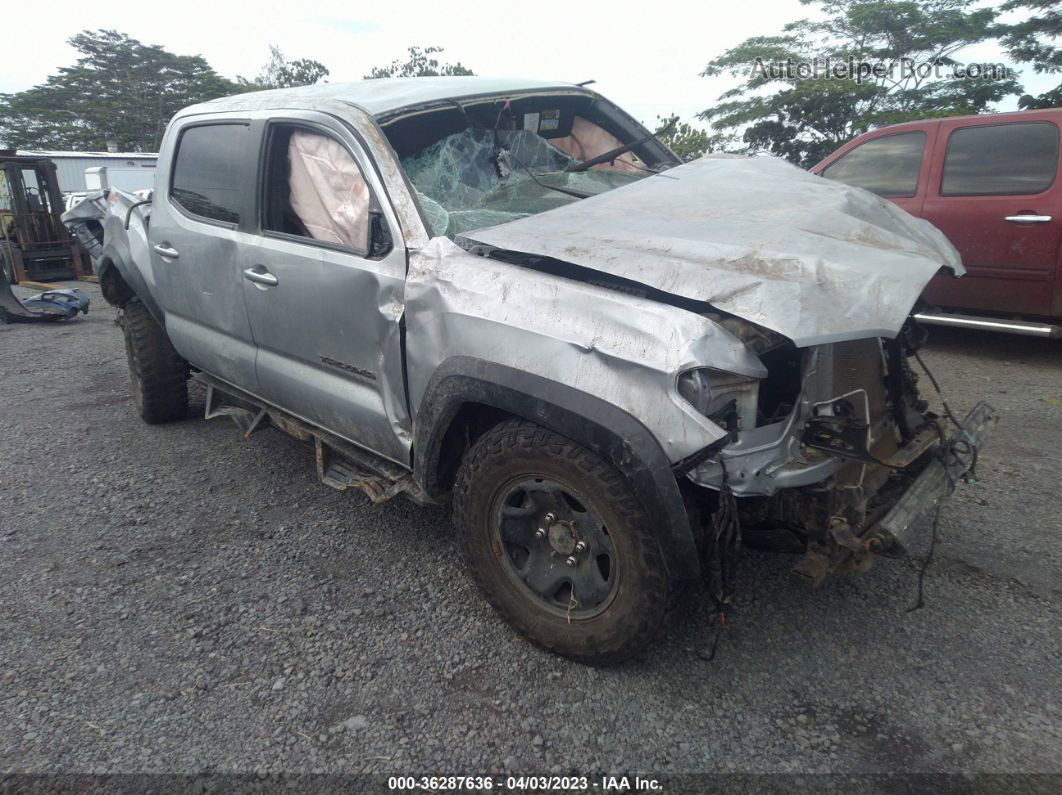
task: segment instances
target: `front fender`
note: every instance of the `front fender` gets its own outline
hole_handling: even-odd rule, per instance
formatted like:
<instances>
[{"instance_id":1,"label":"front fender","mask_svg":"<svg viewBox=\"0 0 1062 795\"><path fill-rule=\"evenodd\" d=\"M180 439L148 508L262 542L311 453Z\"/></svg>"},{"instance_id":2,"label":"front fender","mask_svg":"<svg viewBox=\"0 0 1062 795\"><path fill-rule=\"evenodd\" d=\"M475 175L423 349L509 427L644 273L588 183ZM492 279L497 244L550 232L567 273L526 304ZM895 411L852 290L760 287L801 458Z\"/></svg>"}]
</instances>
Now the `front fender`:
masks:
<instances>
[{"instance_id":1,"label":"front fender","mask_svg":"<svg viewBox=\"0 0 1062 795\"><path fill-rule=\"evenodd\" d=\"M454 356L468 356L540 376L547 382L569 386L619 408L649 430L671 464L682 461L725 437L727 432L696 411L677 391L678 375L689 368L708 367L761 379L767 372L747 347L721 326L693 311L586 282L468 253L444 238L435 238L422 251L412 252L406 282L405 307L408 390L412 409L420 405L428 381L442 362Z\"/></svg>"},{"instance_id":2,"label":"front fender","mask_svg":"<svg viewBox=\"0 0 1062 795\"><path fill-rule=\"evenodd\" d=\"M696 544L672 467L725 438L726 431L697 412L677 391L677 376L686 369L708 366L757 378L766 374L761 363L743 344L722 327L695 312L578 280L471 254L442 237L411 253L405 296L407 390L414 417L414 457L419 481L431 492L446 430L463 404L478 403L541 424L595 451L623 473L650 514L659 518L669 567L677 577L697 576Z\"/></svg>"}]
</instances>

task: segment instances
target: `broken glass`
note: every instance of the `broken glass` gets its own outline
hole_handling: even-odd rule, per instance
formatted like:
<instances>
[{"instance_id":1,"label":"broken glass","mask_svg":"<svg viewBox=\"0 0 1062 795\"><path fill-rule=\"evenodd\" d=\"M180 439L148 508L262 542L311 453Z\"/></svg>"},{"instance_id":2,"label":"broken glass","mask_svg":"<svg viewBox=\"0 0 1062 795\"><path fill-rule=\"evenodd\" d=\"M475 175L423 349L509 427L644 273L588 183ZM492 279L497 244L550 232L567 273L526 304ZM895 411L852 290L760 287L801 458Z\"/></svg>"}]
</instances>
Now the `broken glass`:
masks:
<instances>
[{"instance_id":1,"label":"broken glass","mask_svg":"<svg viewBox=\"0 0 1062 795\"><path fill-rule=\"evenodd\" d=\"M499 224L549 210L641 179L650 172L633 173L614 169L598 169L571 173L564 170L578 161L556 148L546 139L528 130L499 130L470 128L441 139L418 153L404 159L402 163L420 201L432 236L445 235L451 238L465 231Z\"/></svg>"}]
</instances>

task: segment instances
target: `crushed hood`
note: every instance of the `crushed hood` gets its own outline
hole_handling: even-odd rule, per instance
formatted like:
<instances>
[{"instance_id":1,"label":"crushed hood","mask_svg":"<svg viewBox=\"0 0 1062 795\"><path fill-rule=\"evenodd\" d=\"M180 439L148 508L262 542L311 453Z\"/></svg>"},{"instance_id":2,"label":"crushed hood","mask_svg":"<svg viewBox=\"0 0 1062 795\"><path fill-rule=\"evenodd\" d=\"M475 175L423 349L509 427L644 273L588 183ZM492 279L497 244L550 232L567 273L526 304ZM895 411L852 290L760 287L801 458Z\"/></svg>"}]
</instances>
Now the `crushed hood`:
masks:
<instances>
[{"instance_id":1,"label":"crushed hood","mask_svg":"<svg viewBox=\"0 0 1062 795\"><path fill-rule=\"evenodd\" d=\"M465 233L466 241L506 250L551 258L627 279L677 296L707 302L714 307L787 336L799 346L872 336L896 336L926 283L943 265L962 275L960 256L939 230L874 194L811 174L775 157L707 157L612 191L522 219Z\"/></svg>"}]
</instances>

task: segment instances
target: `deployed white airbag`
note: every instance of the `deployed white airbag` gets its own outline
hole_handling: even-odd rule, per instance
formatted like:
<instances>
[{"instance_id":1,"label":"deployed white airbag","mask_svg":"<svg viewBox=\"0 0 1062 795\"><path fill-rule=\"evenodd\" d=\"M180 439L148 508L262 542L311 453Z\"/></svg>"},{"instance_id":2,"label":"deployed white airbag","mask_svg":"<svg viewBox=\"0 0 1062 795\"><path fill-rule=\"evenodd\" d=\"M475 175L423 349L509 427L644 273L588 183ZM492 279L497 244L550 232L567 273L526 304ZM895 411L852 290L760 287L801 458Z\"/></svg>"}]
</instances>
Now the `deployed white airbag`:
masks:
<instances>
[{"instance_id":1,"label":"deployed white airbag","mask_svg":"<svg viewBox=\"0 0 1062 795\"><path fill-rule=\"evenodd\" d=\"M571 132L567 137L549 139L551 144L580 162L588 160L623 146L623 142L613 135L597 125L581 117L576 116L573 121ZM630 152L620 155L610 163L602 163L592 168L598 169L613 168L630 171L642 170L635 162L634 156Z\"/></svg>"},{"instance_id":2,"label":"deployed white airbag","mask_svg":"<svg viewBox=\"0 0 1062 795\"><path fill-rule=\"evenodd\" d=\"M291 135L289 143L290 175L290 202L293 210L314 239L340 244L359 251L367 250L368 229L369 189L356 162L340 143L326 136L297 129Z\"/></svg>"}]
</instances>

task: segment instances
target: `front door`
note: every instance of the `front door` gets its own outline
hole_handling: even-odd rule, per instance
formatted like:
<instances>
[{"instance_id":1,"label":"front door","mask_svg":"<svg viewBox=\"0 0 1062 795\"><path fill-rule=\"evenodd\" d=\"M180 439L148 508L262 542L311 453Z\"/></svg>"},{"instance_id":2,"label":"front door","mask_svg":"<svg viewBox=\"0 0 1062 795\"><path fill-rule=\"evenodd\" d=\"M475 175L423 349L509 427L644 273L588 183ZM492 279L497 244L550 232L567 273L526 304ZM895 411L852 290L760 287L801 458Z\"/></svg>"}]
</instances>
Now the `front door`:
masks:
<instances>
[{"instance_id":1,"label":"front door","mask_svg":"<svg viewBox=\"0 0 1062 795\"><path fill-rule=\"evenodd\" d=\"M238 121L188 123L167 139L160 161L174 163L170 172L158 171L148 235L156 298L164 314L166 332L177 351L192 365L248 391L257 392L254 343L244 301L241 262L242 245L250 236L244 231L252 216L254 171L250 122Z\"/></svg>"},{"instance_id":2,"label":"front door","mask_svg":"<svg viewBox=\"0 0 1062 795\"><path fill-rule=\"evenodd\" d=\"M969 120L941 122L930 183L922 214L947 236L960 253L968 274L959 280L937 276L924 293L928 301L944 306L1006 313L1049 316L1062 309L1052 306L1056 270L1062 238L1062 187L1057 180L1060 162L1059 127L1051 120L1034 118L1028 121L972 124Z\"/></svg>"},{"instance_id":3,"label":"front door","mask_svg":"<svg viewBox=\"0 0 1062 795\"><path fill-rule=\"evenodd\" d=\"M925 195L925 185L929 169L929 160L925 155L932 147L935 125L929 124L923 129L894 132L886 131L864 137L862 141L836 158L824 168L816 167L815 172L829 179L866 189L890 200L913 215L920 215Z\"/></svg>"},{"instance_id":4,"label":"front door","mask_svg":"<svg viewBox=\"0 0 1062 795\"><path fill-rule=\"evenodd\" d=\"M328 114L292 110L290 118L264 120L256 126L265 151L260 159L259 230L242 263L242 286L256 345L259 394L265 399L336 434L402 464L409 465L410 427L404 389L401 326L406 265L404 248L381 244L381 239L401 240L379 181L366 152L354 132ZM387 234L372 234L373 225Z\"/></svg>"}]
</instances>

